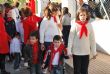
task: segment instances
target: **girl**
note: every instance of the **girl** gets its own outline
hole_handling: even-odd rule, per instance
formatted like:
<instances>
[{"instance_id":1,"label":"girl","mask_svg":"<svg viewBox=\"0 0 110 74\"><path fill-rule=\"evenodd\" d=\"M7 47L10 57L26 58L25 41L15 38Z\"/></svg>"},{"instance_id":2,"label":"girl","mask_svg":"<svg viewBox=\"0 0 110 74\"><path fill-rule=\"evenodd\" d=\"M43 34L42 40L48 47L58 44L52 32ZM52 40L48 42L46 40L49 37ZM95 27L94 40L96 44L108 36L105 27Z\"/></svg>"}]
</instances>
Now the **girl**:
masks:
<instances>
[{"instance_id":1,"label":"girl","mask_svg":"<svg viewBox=\"0 0 110 74\"><path fill-rule=\"evenodd\" d=\"M67 7L64 7L63 10L62 22L63 30L62 30L64 42L66 47L67 47L68 42L68 38L71 26L71 18L69 14L68 9Z\"/></svg>"},{"instance_id":2,"label":"girl","mask_svg":"<svg viewBox=\"0 0 110 74\"><path fill-rule=\"evenodd\" d=\"M12 39L13 37L16 32L16 25L14 19L12 17L12 9L10 9L7 14L7 18L5 19L6 23L5 24L6 30L8 34Z\"/></svg>"},{"instance_id":3,"label":"girl","mask_svg":"<svg viewBox=\"0 0 110 74\"><path fill-rule=\"evenodd\" d=\"M47 51L48 46L53 42L53 38L55 35L59 35L59 32L58 27L54 21L54 19L51 15L51 11L47 6L44 11L45 15L42 21L40 27L40 31L39 29L40 33L40 37L41 49L45 51L43 51L43 57L45 52L46 51ZM45 48L47 50L44 50L44 46ZM47 66L47 65L46 64L46 66ZM46 70L46 69L45 68L45 70Z\"/></svg>"},{"instance_id":4,"label":"girl","mask_svg":"<svg viewBox=\"0 0 110 74\"><path fill-rule=\"evenodd\" d=\"M68 44L68 54L71 54L72 51L73 57L74 63L73 61L74 69L74 74L88 74L89 57L91 51L93 55L94 60L96 57L96 44L93 30L92 25L88 23L90 17L88 11L84 8L80 8L76 16L76 21L74 25L72 27L70 31L69 39Z\"/></svg>"}]
</instances>

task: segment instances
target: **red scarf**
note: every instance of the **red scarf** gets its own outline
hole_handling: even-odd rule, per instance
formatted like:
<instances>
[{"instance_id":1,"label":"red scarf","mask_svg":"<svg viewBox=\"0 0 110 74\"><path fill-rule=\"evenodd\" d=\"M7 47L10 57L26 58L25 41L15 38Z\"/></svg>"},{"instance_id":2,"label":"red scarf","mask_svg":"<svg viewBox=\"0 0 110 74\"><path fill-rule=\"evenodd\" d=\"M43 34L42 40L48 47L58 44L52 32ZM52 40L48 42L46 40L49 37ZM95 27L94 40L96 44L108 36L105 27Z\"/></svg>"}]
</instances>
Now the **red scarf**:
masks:
<instances>
[{"instance_id":1,"label":"red scarf","mask_svg":"<svg viewBox=\"0 0 110 74\"><path fill-rule=\"evenodd\" d=\"M9 18L8 16L7 21L12 21L13 20L10 16Z\"/></svg>"},{"instance_id":2,"label":"red scarf","mask_svg":"<svg viewBox=\"0 0 110 74\"><path fill-rule=\"evenodd\" d=\"M58 23L57 22L57 20L55 16L52 16L54 20L54 22Z\"/></svg>"},{"instance_id":3,"label":"red scarf","mask_svg":"<svg viewBox=\"0 0 110 74\"><path fill-rule=\"evenodd\" d=\"M56 53L59 52L59 57L61 55L63 48L64 50L64 45L62 43L57 50L54 49L54 45L53 43L50 47L51 51L51 55L50 62L50 70L52 66L52 62L54 58Z\"/></svg>"},{"instance_id":4,"label":"red scarf","mask_svg":"<svg viewBox=\"0 0 110 74\"><path fill-rule=\"evenodd\" d=\"M76 21L76 23L78 23L81 27L80 36L80 40L83 34L83 32L86 36L87 38L88 34L88 31L86 26L88 22L88 21L83 22L81 21Z\"/></svg>"},{"instance_id":5,"label":"red scarf","mask_svg":"<svg viewBox=\"0 0 110 74\"><path fill-rule=\"evenodd\" d=\"M32 44L33 49L32 54L33 58L32 56L33 59L32 62L33 60L33 64L34 64L38 63L38 42L36 43L33 45Z\"/></svg>"}]
</instances>

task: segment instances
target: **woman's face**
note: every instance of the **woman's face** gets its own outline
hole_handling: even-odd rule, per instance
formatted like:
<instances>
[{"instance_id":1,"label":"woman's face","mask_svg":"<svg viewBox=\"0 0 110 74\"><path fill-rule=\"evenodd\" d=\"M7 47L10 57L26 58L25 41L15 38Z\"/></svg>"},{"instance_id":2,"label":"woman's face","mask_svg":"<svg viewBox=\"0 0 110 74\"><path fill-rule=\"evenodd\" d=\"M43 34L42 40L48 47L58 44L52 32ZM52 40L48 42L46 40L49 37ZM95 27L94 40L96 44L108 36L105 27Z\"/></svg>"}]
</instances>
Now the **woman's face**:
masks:
<instances>
[{"instance_id":1,"label":"woman's face","mask_svg":"<svg viewBox=\"0 0 110 74\"><path fill-rule=\"evenodd\" d=\"M86 21L87 17L87 16L86 12L80 12L79 15L79 20L83 22Z\"/></svg>"}]
</instances>

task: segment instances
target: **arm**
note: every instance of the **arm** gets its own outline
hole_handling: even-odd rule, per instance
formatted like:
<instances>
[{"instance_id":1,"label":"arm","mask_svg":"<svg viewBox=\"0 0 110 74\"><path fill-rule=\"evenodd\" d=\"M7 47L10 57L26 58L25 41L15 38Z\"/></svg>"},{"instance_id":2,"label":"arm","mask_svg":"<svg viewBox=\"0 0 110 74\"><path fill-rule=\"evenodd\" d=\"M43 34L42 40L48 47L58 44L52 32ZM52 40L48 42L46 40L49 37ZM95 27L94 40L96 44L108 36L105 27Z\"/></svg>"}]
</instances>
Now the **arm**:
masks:
<instances>
[{"instance_id":1,"label":"arm","mask_svg":"<svg viewBox=\"0 0 110 74\"><path fill-rule=\"evenodd\" d=\"M48 64L50 60L50 57L51 51L49 50L45 53L43 62L42 67L43 69L47 63Z\"/></svg>"},{"instance_id":2,"label":"arm","mask_svg":"<svg viewBox=\"0 0 110 74\"><path fill-rule=\"evenodd\" d=\"M69 36L68 41L68 49L67 47L68 51L67 49L68 55L69 55L73 54L71 52L73 47L73 43L75 35L76 30L75 32L76 28L75 30L76 25L74 23L72 27L71 27Z\"/></svg>"},{"instance_id":3,"label":"arm","mask_svg":"<svg viewBox=\"0 0 110 74\"><path fill-rule=\"evenodd\" d=\"M40 31L39 35L40 33L40 43L44 43L44 41L45 33L49 24L48 24L46 20L44 20L41 22L40 29L39 33Z\"/></svg>"},{"instance_id":4,"label":"arm","mask_svg":"<svg viewBox=\"0 0 110 74\"><path fill-rule=\"evenodd\" d=\"M96 56L97 52L96 51L96 44L94 32L91 24L91 28L90 37L90 48L93 55L94 56Z\"/></svg>"}]
</instances>

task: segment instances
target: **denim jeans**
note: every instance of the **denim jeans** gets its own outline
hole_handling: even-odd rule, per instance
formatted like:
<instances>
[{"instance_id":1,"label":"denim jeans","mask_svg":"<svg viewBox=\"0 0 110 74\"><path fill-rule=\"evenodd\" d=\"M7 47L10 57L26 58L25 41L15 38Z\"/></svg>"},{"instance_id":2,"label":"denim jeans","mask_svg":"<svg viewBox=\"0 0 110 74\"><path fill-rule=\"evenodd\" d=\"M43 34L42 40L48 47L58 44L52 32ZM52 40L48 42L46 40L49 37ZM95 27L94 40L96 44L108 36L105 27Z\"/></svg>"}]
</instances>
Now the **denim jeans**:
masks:
<instances>
[{"instance_id":1,"label":"denim jeans","mask_svg":"<svg viewBox=\"0 0 110 74\"><path fill-rule=\"evenodd\" d=\"M42 74L41 69L41 65L39 64L33 64L31 65L30 74Z\"/></svg>"},{"instance_id":2,"label":"denim jeans","mask_svg":"<svg viewBox=\"0 0 110 74\"><path fill-rule=\"evenodd\" d=\"M63 74L63 66L60 66L57 65L53 66L50 74Z\"/></svg>"},{"instance_id":3,"label":"denim jeans","mask_svg":"<svg viewBox=\"0 0 110 74\"><path fill-rule=\"evenodd\" d=\"M18 69L19 68L20 60L20 53L14 53L14 59L15 57L14 62L14 69Z\"/></svg>"}]
</instances>

